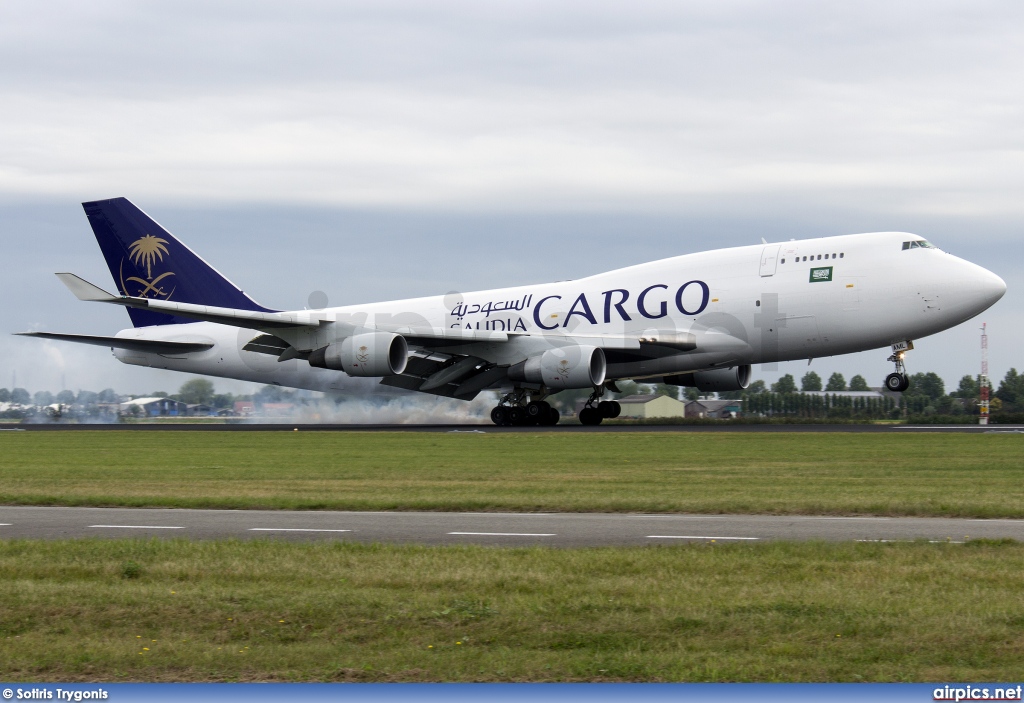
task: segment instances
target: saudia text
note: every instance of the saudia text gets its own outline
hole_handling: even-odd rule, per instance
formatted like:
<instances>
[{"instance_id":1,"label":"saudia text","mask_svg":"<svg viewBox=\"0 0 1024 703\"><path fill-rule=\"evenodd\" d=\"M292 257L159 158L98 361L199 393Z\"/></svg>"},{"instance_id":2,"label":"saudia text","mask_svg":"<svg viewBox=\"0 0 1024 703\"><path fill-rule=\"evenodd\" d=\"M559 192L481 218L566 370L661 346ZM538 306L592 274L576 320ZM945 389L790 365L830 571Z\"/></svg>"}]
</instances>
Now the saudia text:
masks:
<instances>
[{"instance_id":1,"label":"saudia text","mask_svg":"<svg viewBox=\"0 0 1024 703\"><path fill-rule=\"evenodd\" d=\"M562 295L549 295L541 298L533 306L533 294L528 294L520 300L504 301L491 301L469 305L461 302L450 312L458 321L450 326L481 329L480 321L463 320L468 316L482 313L488 319L492 314L510 311L524 312L532 307L532 318L537 327L546 330L568 327L574 317L593 325L611 323L613 319L629 322L636 318L657 319L668 317L670 304L683 315L694 316L706 310L710 297L710 288L704 281L692 280L682 284L673 292L667 284L655 284L647 287L635 295L627 289L614 289L597 293L596 310L584 292L578 295L562 318L557 314L550 314L545 318L545 309L552 311L564 300ZM521 317L484 320L483 329L494 330L527 331Z\"/></svg>"}]
</instances>

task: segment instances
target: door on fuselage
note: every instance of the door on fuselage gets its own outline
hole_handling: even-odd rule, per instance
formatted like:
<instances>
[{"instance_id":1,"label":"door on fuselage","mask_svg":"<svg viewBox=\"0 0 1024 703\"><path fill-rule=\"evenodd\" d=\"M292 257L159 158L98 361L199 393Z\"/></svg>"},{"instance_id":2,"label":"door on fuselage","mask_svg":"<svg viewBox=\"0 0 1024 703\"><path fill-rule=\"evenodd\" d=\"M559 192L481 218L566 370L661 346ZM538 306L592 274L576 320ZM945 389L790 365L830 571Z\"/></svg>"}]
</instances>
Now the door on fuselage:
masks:
<instances>
[{"instance_id":1,"label":"door on fuselage","mask_svg":"<svg viewBox=\"0 0 1024 703\"><path fill-rule=\"evenodd\" d=\"M762 252L760 262L760 277L769 277L774 275L776 271L778 260L778 255L781 245L766 245Z\"/></svg>"}]
</instances>

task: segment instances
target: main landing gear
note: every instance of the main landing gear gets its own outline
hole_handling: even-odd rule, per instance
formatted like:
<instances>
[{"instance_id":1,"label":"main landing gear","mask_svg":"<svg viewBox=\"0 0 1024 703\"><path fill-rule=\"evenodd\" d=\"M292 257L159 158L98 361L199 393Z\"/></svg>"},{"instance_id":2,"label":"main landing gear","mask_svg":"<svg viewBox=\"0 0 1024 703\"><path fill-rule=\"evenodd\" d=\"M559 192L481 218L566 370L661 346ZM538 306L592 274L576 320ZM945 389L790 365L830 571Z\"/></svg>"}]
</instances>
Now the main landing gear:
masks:
<instances>
[{"instance_id":1,"label":"main landing gear","mask_svg":"<svg viewBox=\"0 0 1024 703\"><path fill-rule=\"evenodd\" d=\"M543 400L529 400L524 389L517 389L501 398L500 404L491 410L490 416L493 423L498 426L555 426L561 418L559 411ZM615 401L599 401L605 390L601 388L594 390L579 415L580 424L591 426L600 425L603 419L619 417L621 410L620 404Z\"/></svg>"},{"instance_id":2,"label":"main landing gear","mask_svg":"<svg viewBox=\"0 0 1024 703\"><path fill-rule=\"evenodd\" d=\"M601 424L604 418L610 419L618 417L621 412L621 407L619 403L615 401L598 401L604 392L604 388L602 387L597 389L592 393L584 407L579 413L579 419L581 423L586 426L595 426Z\"/></svg>"},{"instance_id":3,"label":"main landing gear","mask_svg":"<svg viewBox=\"0 0 1024 703\"><path fill-rule=\"evenodd\" d=\"M887 390L894 392L903 392L907 390L910 385L903 359L906 352L914 348L912 341L908 341L892 345L893 354L886 359L895 364L895 372L888 375L885 380L885 386Z\"/></svg>"},{"instance_id":4,"label":"main landing gear","mask_svg":"<svg viewBox=\"0 0 1024 703\"><path fill-rule=\"evenodd\" d=\"M559 411L543 400L528 400L525 392L521 389L517 389L502 398L498 406L492 409L490 416L493 423L499 426L553 426L559 423L560 417Z\"/></svg>"}]
</instances>

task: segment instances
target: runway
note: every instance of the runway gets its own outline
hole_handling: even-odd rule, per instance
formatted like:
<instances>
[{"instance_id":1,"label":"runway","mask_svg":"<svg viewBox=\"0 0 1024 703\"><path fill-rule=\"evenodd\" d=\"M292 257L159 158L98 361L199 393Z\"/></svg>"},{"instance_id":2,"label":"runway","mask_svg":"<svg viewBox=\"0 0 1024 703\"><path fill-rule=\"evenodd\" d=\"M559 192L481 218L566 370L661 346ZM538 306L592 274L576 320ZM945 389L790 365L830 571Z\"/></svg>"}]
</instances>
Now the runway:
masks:
<instances>
[{"instance_id":1,"label":"runway","mask_svg":"<svg viewBox=\"0 0 1024 703\"><path fill-rule=\"evenodd\" d=\"M715 515L656 515L573 513L500 513L263 511L0 506L0 538L64 539L89 537L108 538L272 539L297 541L338 540L366 543L408 543L438 545L472 544L502 546L586 547L675 544L691 542L756 543L776 540L879 541L925 540L960 543L974 539L1024 539L1024 520L813 516Z\"/></svg>"},{"instance_id":2,"label":"runway","mask_svg":"<svg viewBox=\"0 0 1024 703\"><path fill-rule=\"evenodd\" d=\"M71 423L25 423L0 427L0 431L209 431L217 432L250 431L376 432L477 433L609 433L720 433L750 432L761 433L908 433L1024 433L1024 425L931 425L847 424L731 424L697 425L693 424L584 426L568 419L565 423L552 427L500 427L490 424L322 424L234 422L223 424L179 423L109 423L105 424Z\"/></svg>"}]
</instances>

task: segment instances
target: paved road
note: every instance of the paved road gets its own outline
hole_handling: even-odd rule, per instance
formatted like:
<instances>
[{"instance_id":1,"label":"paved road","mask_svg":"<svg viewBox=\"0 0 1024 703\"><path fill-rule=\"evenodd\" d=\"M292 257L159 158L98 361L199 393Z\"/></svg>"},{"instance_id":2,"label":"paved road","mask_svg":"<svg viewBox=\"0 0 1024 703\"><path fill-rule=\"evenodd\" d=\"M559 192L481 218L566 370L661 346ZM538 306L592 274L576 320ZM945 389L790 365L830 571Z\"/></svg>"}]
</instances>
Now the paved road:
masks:
<instances>
[{"instance_id":1,"label":"paved road","mask_svg":"<svg viewBox=\"0 0 1024 703\"><path fill-rule=\"evenodd\" d=\"M338 432L343 431L382 432L473 432L496 433L545 433L586 432L594 433L669 432L675 433L710 432L798 432L897 433L916 432L939 433L1024 433L1024 425L914 425L832 424L734 424L712 425L603 425L595 427L585 427L570 419L554 427L498 427L493 425L413 424L293 424L235 422L227 424L173 423L117 424L29 423L0 427L0 431L73 431L77 430L132 431L296 431Z\"/></svg>"},{"instance_id":2,"label":"paved road","mask_svg":"<svg viewBox=\"0 0 1024 703\"><path fill-rule=\"evenodd\" d=\"M208 539L240 538L269 538L300 541L321 540L431 544L538 545L568 547L658 544L689 542L753 542L773 540L885 541L922 539L959 542L979 538L1024 540L1024 520L989 520L921 518L713 515L652 515L548 513L491 513L284 511L261 511L0 506L0 538L32 538L55 539L86 537L118 538L141 537Z\"/></svg>"}]
</instances>

